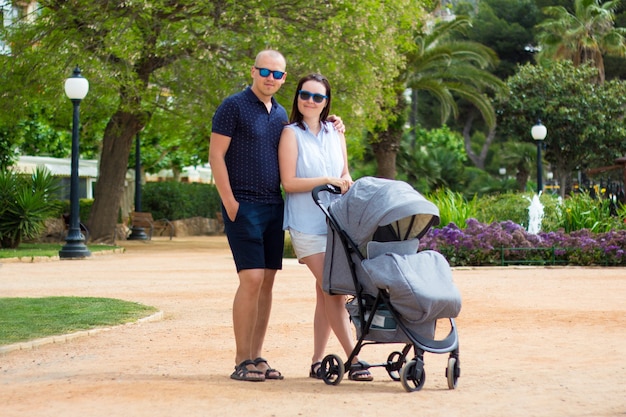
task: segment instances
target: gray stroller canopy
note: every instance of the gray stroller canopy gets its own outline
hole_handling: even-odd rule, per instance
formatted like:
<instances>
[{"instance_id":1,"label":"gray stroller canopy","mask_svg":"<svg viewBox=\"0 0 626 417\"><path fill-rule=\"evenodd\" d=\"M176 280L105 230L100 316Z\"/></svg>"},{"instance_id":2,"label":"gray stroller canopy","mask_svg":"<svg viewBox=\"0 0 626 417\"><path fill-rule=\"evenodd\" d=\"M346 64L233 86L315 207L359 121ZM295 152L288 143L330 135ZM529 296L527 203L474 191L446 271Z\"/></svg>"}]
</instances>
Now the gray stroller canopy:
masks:
<instances>
[{"instance_id":1,"label":"gray stroller canopy","mask_svg":"<svg viewBox=\"0 0 626 417\"><path fill-rule=\"evenodd\" d=\"M371 177L363 177L355 182L347 193L330 204L328 211L339 227L352 241L360 251L360 256L365 257L367 243L373 240L375 234L379 232L381 227L387 226L393 229L396 238L375 239L380 241L399 240L408 240L422 237L430 227L439 223L439 213L438 208L405 182ZM324 291L331 294L355 294L356 290L351 274L350 261L338 233L329 225L327 240L323 285ZM359 279L366 293L376 294L377 289L368 278L363 280ZM352 253L357 277L366 276L361 266L361 261L356 254Z\"/></svg>"},{"instance_id":2,"label":"gray stroller canopy","mask_svg":"<svg viewBox=\"0 0 626 417\"><path fill-rule=\"evenodd\" d=\"M427 200L406 182L370 177L363 177L355 182L348 192L341 198L336 200L330 205L329 210L338 223L360 248L372 239L379 226L392 225L398 236L397 240L405 240L422 237L431 226L439 224L439 210L435 205Z\"/></svg>"}]
</instances>

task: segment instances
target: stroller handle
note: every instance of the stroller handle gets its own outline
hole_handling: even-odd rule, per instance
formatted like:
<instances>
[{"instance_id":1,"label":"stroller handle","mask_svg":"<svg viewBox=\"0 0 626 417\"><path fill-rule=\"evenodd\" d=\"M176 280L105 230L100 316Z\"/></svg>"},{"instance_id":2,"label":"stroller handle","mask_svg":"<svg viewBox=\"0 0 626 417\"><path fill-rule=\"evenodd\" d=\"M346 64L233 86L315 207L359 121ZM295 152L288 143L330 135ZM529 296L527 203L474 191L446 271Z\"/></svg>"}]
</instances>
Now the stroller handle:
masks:
<instances>
[{"instance_id":1,"label":"stroller handle","mask_svg":"<svg viewBox=\"0 0 626 417\"><path fill-rule=\"evenodd\" d=\"M324 191L329 192L335 194L341 194L341 189L331 184L324 184L326 185L321 185L314 188L311 193L312 193L313 200L316 202L320 202L318 195L320 192Z\"/></svg>"}]
</instances>

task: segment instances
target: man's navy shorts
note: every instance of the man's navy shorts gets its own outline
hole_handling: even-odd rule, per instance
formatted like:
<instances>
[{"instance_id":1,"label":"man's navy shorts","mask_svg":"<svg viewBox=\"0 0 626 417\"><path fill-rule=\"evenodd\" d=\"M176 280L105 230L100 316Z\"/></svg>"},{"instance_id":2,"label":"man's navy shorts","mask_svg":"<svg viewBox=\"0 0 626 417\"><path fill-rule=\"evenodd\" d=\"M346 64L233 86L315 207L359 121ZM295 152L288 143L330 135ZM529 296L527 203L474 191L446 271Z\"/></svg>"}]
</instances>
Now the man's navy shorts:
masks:
<instances>
[{"instance_id":1,"label":"man's navy shorts","mask_svg":"<svg viewBox=\"0 0 626 417\"><path fill-rule=\"evenodd\" d=\"M236 267L238 272L244 269L273 269L278 270L282 269L282 263L284 244L283 220L284 212L284 204L268 204L241 202L234 222L230 220L222 204L222 212L224 223L224 229L232 252Z\"/></svg>"}]
</instances>

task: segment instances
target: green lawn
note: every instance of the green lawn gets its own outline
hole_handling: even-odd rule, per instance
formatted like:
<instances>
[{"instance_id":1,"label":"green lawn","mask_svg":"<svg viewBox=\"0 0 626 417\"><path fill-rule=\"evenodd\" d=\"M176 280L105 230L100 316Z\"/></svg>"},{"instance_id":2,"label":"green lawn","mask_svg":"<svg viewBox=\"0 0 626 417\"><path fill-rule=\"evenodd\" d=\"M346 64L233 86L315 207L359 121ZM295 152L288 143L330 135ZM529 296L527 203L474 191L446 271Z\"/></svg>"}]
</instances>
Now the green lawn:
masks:
<instances>
[{"instance_id":1,"label":"green lawn","mask_svg":"<svg viewBox=\"0 0 626 417\"><path fill-rule=\"evenodd\" d=\"M44 298L0 298L0 345L16 343L48 336L64 334L84 330L121 324L135 321L157 311L154 307L116 299L87 297L46 297Z\"/></svg>"},{"instance_id":2,"label":"green lawn","mask_svg":"<svg viewBox=\"0 0 626 417\"><path fill-rule=\"evenodd\" d=\"M58 256L59 252L65 243L21 243L17 249L8 249L4 248L0 249L0 259L5 258L39 257L49 257ZM106 245L87 245L87 247L91 253L102 251L120 249L116 246Z\"/></svg>"}]
</instances>

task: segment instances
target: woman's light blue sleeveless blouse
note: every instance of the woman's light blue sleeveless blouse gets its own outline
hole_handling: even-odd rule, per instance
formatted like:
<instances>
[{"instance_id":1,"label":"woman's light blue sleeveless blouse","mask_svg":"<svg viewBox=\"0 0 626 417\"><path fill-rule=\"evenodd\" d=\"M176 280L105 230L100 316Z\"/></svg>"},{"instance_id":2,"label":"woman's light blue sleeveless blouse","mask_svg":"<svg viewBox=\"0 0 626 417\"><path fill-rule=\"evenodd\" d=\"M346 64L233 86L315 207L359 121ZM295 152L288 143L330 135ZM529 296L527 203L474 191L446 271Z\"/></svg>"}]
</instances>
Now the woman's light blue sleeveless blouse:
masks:
<instances>
[{"instance_id":1,"label":"woman's light blue sleeveless blouse","mask_svg":"<svg viewBox=\"0 0 626 417\"><path fill-rule=\"evenodd\" d=\"M344 166L344 161L341 142L338 134L331 122L326 122L316 137L305 124L306 130L303 130L295 124L290 124L284 128L291 129L295 132L298 149L298 155L296 167L296 176L300 178L307 178L324 176L335 177L341 177ZM291 228L303 233L314 234L327 234L326 219L324 214L314 201L310 191L301 193L286 193L284 224L284 229ZM331 200L340 196L325 192L319 195L326 207Z\"/></svg>"}]
</instances>

